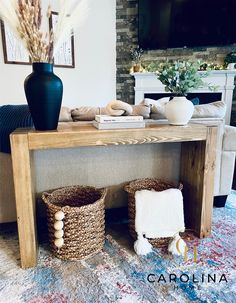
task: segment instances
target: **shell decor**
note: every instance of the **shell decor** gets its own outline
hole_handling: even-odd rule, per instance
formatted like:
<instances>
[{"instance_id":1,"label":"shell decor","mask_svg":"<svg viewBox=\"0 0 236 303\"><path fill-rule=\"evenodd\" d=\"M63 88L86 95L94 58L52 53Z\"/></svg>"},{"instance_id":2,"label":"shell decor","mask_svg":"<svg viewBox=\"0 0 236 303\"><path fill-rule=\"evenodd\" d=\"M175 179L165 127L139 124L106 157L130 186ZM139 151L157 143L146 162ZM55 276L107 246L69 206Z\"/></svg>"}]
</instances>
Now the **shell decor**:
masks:
<instances>
[{"instance_id":1,"label":"shell decor","mask_svg":"<svg viewBox=\"0 0 236 303\"><path fill-rule=\"evenodd\" d=\"M61 248L64 244L64 238L63 240L64 233L63 229L64 225L63 220L65 216L64 212L62 211L57 211L54 216L55 220L54 227L55 231L54 234L55 238L54 243L57 248Z\"/></svg>"}]
</instances>

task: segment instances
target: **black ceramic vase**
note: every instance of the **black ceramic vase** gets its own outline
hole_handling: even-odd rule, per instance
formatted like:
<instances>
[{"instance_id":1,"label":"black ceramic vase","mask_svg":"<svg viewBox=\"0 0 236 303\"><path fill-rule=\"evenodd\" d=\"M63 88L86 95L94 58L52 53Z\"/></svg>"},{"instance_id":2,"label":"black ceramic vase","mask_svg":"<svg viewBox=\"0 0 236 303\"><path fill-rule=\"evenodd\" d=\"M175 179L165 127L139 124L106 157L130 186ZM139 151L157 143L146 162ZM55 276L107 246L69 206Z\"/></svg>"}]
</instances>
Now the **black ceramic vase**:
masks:
<instances>
[{"instance_id":1,"label":"black ceramic vase","mask_svg":"<svg viewBox=\"0 0 236 303\"><path fill-rule=\"evenodd\" d=\"M62 82L58 76L53 73L53 64L47 63L32 63L33 71L25 80L24 84L25 92L30 112L32 116L33 122L36 130L53 130L57 128L61 105L63 92L63 86Z\"/></svg>"}]
</instances>

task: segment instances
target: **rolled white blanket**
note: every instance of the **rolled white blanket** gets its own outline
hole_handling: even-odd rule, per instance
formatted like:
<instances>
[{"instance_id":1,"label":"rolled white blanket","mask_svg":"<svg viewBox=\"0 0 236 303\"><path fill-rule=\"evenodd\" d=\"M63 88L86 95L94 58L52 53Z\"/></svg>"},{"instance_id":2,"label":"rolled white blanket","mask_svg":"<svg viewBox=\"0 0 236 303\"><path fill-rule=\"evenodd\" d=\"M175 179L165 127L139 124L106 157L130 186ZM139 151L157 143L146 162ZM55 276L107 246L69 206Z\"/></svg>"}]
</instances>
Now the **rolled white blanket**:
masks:
<instances>
[{"instance_id":1,"label":"rolled white blanket","mask_svg":"<svg viewBox=\"0 0 236 303\"><path fill-rule=\"evenodd\" d=\"M175 188L171 188L159 192L151 190L141 190L135 192L135 230L139 236L135 243L134 248L137 254L145 255L151 252L151 246L148 245L147 238L152 238L174 237L173 241L169 247L169 251L174 254L180 255L184 254L185 242L180 238L179 233L185 231L183 207L183 197L181 191ZM143 235L145 235L145 239Z\"/></svg>"},{"instance_id":2,"label":"rolled white blanket","mask_svg":"<svg viewBox=\"0 0 236 303\"><path fill-rule=\"evenodd\" d=\"M133 110L131 105L125 102L119 100L116 100L109 102L106 107L106 109L109 115L116 116L128 115L132 115Z\"/></svg>"},{"instance_id":3,"label":"rolled white blanket","mask_svg":"<svg viewBox=\"0 0 236 303\"><path fill-rule=\"evenodd\" d=\"M184 221L183 204L183 199L182 192L178 189L174 188L170 188L159 192L157 191L145 190L135 191L135 207L136 211L135 220L135 232L143 234L148 238L172 237L178 232L183 232L185 229Z\"/></svg>"}]
</instances>

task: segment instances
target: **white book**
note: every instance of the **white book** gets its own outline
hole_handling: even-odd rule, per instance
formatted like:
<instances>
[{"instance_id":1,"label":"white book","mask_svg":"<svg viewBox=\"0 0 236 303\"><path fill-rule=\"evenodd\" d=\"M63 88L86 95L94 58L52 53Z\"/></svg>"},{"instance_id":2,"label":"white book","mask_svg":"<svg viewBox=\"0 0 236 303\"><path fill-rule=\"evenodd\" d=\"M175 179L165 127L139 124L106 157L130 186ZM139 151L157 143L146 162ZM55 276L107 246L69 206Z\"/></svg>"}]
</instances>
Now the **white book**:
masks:
<instances>
[{"instance_id":1,"label":"white book","mask_svg":"<svg viewBox=\"0 0 236 303\"><path fill-rule=\"evenodd\" d=\"M96 121L101 123L122 122L132 122L143 121L143 116L119 116L101 115L96 115L95 118Z\"/></svg>"},{"instance_id":2,"label":"white book","mask_svg":"<svg viewBox=\"0 0 236 303\"><path fill-rule=\"evenodd\" d=\"M120 122L112 123L114 122L108 123L100 123L96 121L94 123L93 121L93 126L97 128L98 129L102 130L107 129L122 129L139 128L145 128L145 123L144 121L130 122Z\"/></svg>"}]
</instances>

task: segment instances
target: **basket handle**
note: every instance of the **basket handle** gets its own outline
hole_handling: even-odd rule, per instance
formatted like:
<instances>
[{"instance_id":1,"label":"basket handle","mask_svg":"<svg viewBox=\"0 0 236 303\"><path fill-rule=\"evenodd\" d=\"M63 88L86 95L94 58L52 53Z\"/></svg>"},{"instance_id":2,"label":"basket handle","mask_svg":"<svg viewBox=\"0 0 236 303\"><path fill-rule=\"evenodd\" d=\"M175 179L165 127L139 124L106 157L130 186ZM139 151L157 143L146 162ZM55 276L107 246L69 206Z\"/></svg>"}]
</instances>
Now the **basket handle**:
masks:
<instances>
[{"instance_id":1,"label":"basket handle","mask_svg":"<svg viewBox=\"0 0 236 303\"><path fill-rule=\"evenodd\" d=\"M47 199L48 201L48 196L52 195L51 194L47 192L43 192L42 196L42 200L46 203L48 203L48 202Z\"/></svg>"},{"instance_id":2,"label":"basket handle","mask_svg":"<svg viewBox=\"0 0 236 303\"><path fill-rule=\"evenodd\" d=\"M104 199L107 193L108 189L106 188L100 188L98 189L102 191L102 195L100 199Z\"/></svg>"},{"instance_id":3,"label":"basket handle","mask_svg":"<svg viewBox=\"0 0 236 303\"><path fill-rule=\"evenodd\" d=\"M126 191L128 193L132 193L133 191L130 187L130 183L132 182L126 182L126 183L123 188L125 192Z\"/></svg>"}]
</instances>

